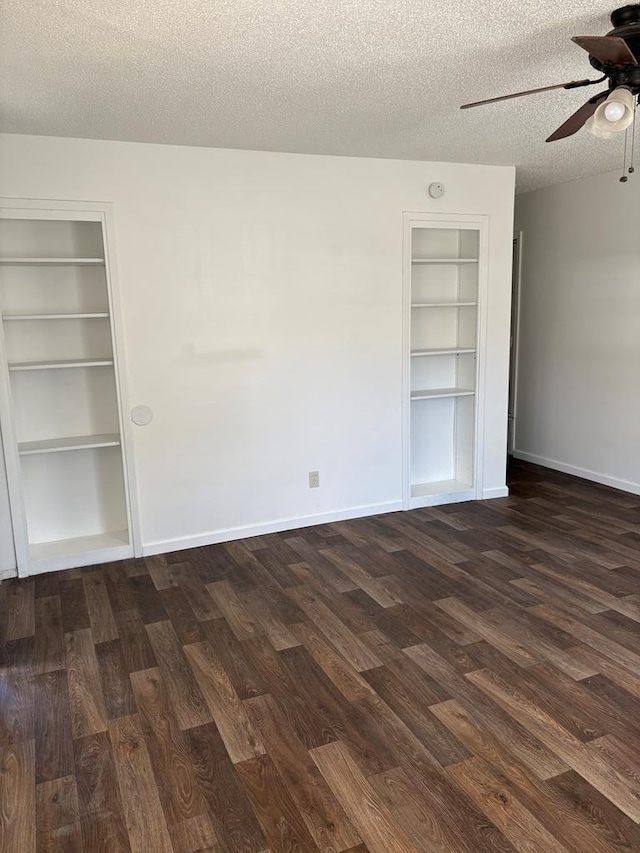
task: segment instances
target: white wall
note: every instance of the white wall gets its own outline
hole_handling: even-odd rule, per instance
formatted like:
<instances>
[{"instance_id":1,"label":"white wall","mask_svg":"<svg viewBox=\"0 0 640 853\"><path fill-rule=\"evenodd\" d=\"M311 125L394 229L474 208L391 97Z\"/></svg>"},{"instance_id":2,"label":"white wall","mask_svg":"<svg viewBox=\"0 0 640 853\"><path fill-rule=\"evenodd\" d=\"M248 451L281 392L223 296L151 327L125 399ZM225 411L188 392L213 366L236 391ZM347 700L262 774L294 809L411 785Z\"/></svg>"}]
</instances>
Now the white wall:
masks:
<instances>
[{"instance_id":1,"label":"white wall","mask_svg":"<svg viewBox=\"0 0 640 853\"><path fill-rule=\"evenodd\" d=\"M487 374L489 385L486 414L485 490L504 488L510 273L514 169L510 168L294 155L37 137L4 136L0 141L1 184L5 197L114 201L120 296L123 303L130 405L148 404L156 414L151 426L133 428L143 544L149 552L228 538L246 532L401 508L402 210L490 214L491 253ZM444 181L448 190L442 201L431 200L425 190L432 180ZM307 472L319 469L321 489L308 490Z\"/></svg>"},{"instance_id":2,"label":"white wall","mask_svg":"<svg viewBox=\"0 0 640 853\"><path fill-rule=\"evenodd\" d=\"M520 341L516 426L516 456L640 494L640 176L632 176L625 186L619 182L619 172L603 174L521 195L516 202L516 229L523 230Z\"/></svg>"}]
</instances>

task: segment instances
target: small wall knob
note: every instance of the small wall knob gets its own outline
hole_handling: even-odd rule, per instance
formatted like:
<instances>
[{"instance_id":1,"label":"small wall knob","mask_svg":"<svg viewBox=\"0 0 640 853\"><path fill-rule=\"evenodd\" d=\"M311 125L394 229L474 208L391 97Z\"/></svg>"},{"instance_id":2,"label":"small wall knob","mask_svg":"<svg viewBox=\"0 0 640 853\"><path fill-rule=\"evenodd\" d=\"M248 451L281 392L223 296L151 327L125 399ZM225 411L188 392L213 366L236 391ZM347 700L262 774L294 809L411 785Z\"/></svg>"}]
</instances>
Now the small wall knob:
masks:
<instances>
[{"instance_id":1,"label":"small wall knob","mask_svg":"<svg viewBox=\"0 0 640 853\"><path fill-rule=\"evenodd\" d=\"M131 419L133 423L139 426L145 426L152 422L153 416L152 410L147 405L136 405L131 411Z\"/></svg>"}]
</instances>

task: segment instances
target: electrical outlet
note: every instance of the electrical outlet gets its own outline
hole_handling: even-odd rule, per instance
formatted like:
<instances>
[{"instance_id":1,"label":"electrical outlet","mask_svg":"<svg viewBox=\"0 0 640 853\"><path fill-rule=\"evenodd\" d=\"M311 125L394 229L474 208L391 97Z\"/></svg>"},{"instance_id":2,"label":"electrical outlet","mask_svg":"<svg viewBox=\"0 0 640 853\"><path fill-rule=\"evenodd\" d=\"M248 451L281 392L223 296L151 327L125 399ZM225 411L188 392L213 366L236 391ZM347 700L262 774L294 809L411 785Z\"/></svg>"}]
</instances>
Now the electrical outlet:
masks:
<instances>
[{"instance_id":1,"label":"electrical outlet","mask_svg":"<svg viewBox=\"0 0 640 853\"><path fill-rule=\"evenodd\" d=\"M320 483L319 482L319 471L309 471L309 488L319 488Z\"/></svg>"}]
</instances>

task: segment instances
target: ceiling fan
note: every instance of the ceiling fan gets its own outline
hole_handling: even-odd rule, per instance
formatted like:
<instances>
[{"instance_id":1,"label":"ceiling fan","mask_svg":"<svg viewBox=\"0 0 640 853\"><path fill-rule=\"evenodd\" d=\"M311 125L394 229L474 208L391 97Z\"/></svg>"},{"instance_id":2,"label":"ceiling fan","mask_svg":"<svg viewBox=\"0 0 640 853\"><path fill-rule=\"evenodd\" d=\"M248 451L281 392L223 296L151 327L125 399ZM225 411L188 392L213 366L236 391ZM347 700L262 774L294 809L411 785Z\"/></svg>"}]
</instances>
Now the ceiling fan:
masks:
<instances>
[{"instance_id":1,"label":"ceiling fan","mask_svg":"<svg viewBox=\"0 0 640 853\"><path fill-rule=\"evenodd\" d=\"M609 138L629 127L634 121L636 103L640 92L640 4L632 4L615 10L610 16L614 28L605 36L572 37L572 41L588 52L591 65L604 76L594 80L587 79L538 88L463 105L461 110L560 88L571 89L593 85L607 81L608 88L592 97L547 138L547 143L573 135L585 125L592 134L601 138Z\"/></svg>"}]
</instances>

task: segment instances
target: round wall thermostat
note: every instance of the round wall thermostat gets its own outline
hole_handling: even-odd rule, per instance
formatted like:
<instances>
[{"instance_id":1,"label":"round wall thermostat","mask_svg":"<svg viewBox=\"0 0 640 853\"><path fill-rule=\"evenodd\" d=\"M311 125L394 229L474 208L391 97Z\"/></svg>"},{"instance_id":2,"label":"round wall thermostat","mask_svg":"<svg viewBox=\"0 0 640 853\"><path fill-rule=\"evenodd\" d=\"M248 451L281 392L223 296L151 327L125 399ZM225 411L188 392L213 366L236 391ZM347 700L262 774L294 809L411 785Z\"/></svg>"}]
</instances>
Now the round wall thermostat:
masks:
<instances>
[{"instance_id":1,"label":"round wall thermostat","mask_svg":"<svg viewBox=\"0 0 640 853\"><path fill-rule=\"evenodd\" d=\"M445 192L445 187L443 183L438 182L430 183L428 190L431 197L435 199L441 198Z\"/></svg>"},{"instance_id":2,"label":"round wall thermostat","mask_svg":"<svg viewBox=\"0 0 640 853\"><path fill-rule=\"evenodd\" d=\"M131 411L131 419L133 423L139 426L145 426L152 422L153 416L152 410L147 405L136 405Z\"/></svg>"}]
</instances>

